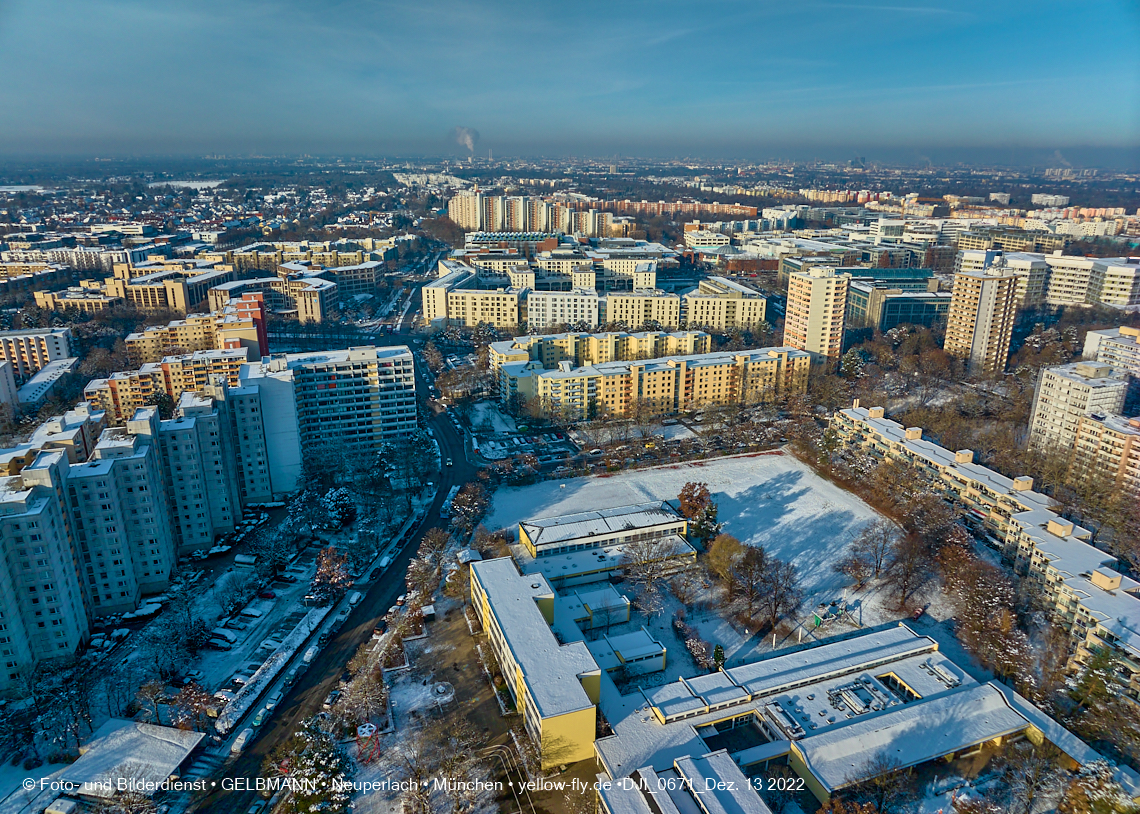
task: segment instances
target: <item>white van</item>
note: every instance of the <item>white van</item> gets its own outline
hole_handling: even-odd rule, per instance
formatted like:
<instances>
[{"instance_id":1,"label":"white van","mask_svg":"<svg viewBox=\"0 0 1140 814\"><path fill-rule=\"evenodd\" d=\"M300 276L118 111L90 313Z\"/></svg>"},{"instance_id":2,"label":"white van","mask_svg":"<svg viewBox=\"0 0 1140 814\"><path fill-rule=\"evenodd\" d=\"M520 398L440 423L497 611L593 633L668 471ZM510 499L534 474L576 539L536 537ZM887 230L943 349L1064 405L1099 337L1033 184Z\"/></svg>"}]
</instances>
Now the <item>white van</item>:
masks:
<instances>
[{"instance_id":1,"label":"white van","mask_svg":"<svg viewBox=\"0 0 1140 814\"><path fill-rule=\"evenodd\" d=\"M254 729L250 728L246 728L236 738L231 747L231 751L233 754L237 754L241 753L252 738Z\"/></svg>"},{"instance_id":2,"label":"white van","mask_svg":"<svg viewBox=\"0 0 1140 814\"><path fill-rule=\"evenodd\" d=\"M381 560L379 564L379 568L383 569L388 567L392 561L391 557L386 556Z\"/></svg>"},{"instance_id":3,"label":"white van","mask_svg":"<svg viewBox=\"0 0 1140 814\"><path fill-rule=\"evenodd\" d=\"M235 632L224 627L215 628L211 633L211 637L226 641L232 644L237 642L238 636Z\"/></svg>"},{"instance_id":4,"label":"white van","mask_svg":"<svg viewBox=\"0 0 1140 814\"><path fill-rule=\"evenodd\" d=\"M319 652L319 648L316 646L311 646L305 653L302 660L305 665L310 664L315 658Z\"/></svg>"},{"instance_id":5,"label":"white van","mask_svg":"<svg viewBox=\"0 0 1140 814\"><path fill-rule=\"evenodd\" d=\"M353 592L349 597L348 602L349 606L354 607L359 604L363 597L360 592Z\"/></svg>"}]
</instances>

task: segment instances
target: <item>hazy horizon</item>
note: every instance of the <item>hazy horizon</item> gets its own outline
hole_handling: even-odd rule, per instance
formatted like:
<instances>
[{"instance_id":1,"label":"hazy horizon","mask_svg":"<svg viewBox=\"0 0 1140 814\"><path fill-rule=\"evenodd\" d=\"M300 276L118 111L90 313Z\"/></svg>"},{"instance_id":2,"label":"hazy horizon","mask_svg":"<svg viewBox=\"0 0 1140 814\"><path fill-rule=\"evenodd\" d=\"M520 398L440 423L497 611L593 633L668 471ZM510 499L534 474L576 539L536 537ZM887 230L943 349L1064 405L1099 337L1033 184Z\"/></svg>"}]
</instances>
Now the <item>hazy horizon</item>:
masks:
<instances>
[{"instance_id":1,"label":"hazy horizon","mask_svg":"<svg viewBox=\"0 0 1140 814\"><path fill-rule=\"evenodd\" d=\"M1063 6L972 1L909 3L809 0L792 6L767 2L581 4L560 13L549 5L503 2L488 6L444 0L412 4L374 0L334 0L314 5L296 0L204 0L155 4L142 0L0 0L0 101L9 113L0 134L0 154L15 156L293 155L462 156L566 156L840 161L856 156L887 163L1039 164L1140 167L1140 70L1131 56L1140 37L1140 7L1117 0ZM479 132L462 144L456 127Z\"/></svg>"}]
</instances>

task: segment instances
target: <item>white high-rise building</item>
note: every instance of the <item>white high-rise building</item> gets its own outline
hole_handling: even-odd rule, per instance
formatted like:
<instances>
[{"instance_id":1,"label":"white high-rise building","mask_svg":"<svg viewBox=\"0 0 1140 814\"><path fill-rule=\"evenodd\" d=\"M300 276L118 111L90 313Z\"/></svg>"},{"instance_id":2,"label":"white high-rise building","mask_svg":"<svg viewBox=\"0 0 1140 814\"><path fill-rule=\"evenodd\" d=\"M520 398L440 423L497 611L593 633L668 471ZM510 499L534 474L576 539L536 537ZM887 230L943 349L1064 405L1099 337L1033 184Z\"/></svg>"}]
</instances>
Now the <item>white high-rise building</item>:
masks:
<instances>
[{"instance_id":1,"label":"white high-rise building","mask_svg":"<svg viewBox=\"0 0 1140 814\"><path fill-rule=\"evenodd\" d=\"M323 352L275 355L241 368L241 386L263 388L262 403L266 411L264 423L272 478L274 469L282 486L289 481L285 469L300 468L302 451L324 447L343 448L355 453L375 453L387 442L410 436L417 428L414 363L411 351L405 346L376 347L368 346Z\"/></svg>"},{"instance_id":2,"label":"white high-rise building","mask_svg":"<svg viewBox=\"0 0 1140 814\"><path fill-rule=\"evenodd\" d=\"M121 427L104 430L89 461L68 465L65 481L80 569L93 617L101 617L135 610L143 594L154 594L166 589L177 558L171 534L169 509L163 481L160 453L149 436L133 435ZM156 409L139 410L135 420L157 424Z\"/></svg>"},{"instance_id":3,"label":"white high-rise building","mask_svg":"<svg viewBox=\"0 0 1140 814\"><path fill-rule=\"evenodd\" d=\"M0 477L0 543L4 555L0 562L0 688L15 686L24 670L33 670L40 661L70 655L88 636L89 622L64 498L68 455L61 449L43 451L16 476Z\"/></svg>"},{"instance_id":4,"label":"white high-rise building","mask_svg":"<svg viewBox=\"0 0 1140 814\"><path fill-rule=\"evenodd\" d=\"M1042 369L1036 388L1030 422L1030 444L1038 449L1054 452L1068 453L1072 450L1082 417L1093 415L1105 416L1119 414L1124 406L1128 382L1107 365L1081 361L1061 366Z\"/></svg>"},{"instance_id":5,"label":"white high-rise building","mask_svg":"<svg viewBox=\"0 0 1140 814\"><path fill-rule=\"evenodd\" d=\"M1018 277L1016 291L1017 307L1029 307L1044 303L1049 282L1050 268L1043 255L1029 252L1004 252L1000 250L991 250L972 249L959 251L956 259L955 273L982 273L991 267L1004 268Z\"/></svg>"}]
</instances>

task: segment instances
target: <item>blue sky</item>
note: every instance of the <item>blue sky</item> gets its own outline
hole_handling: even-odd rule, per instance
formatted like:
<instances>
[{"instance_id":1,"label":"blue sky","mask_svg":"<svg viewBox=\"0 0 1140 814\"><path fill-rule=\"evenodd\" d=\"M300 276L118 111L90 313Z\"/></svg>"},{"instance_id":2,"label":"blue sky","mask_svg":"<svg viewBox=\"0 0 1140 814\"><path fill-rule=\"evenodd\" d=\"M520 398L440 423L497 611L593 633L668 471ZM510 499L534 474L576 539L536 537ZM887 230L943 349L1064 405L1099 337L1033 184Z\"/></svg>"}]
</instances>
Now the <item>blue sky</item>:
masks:
<instances>
[{"instance_id":1,"label":"blue sky","mask_svg":"<svg viewBox=\"0 0 1140 814\"><path fill-rule=\"evenodd\" d=\"M913 152L971 148L1134 147L1140 143L1140 3L1130 0L1012 2L964 0L741 0L597 2L469 2L434 0L0 0L0 152L139 153L437 153L450 149L446 135L456 125L478 129L479 150L507 154L737 155L748 158L814 150L866 155L892 150Z\"/></svg>"}]
</instances>

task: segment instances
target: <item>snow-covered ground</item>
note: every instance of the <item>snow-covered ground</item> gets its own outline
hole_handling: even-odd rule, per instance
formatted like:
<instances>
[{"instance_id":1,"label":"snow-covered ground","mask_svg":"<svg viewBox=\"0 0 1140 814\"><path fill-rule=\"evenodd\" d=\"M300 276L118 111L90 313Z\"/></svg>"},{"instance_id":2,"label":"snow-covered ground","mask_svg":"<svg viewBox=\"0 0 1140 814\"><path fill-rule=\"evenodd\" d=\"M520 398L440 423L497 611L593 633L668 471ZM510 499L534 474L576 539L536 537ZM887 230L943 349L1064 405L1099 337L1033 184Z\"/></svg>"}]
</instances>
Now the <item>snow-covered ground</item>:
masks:
<instances>
[{"instance_id":1,"label":"snow-covered ground","mask_svg":"<svg viewBox=\"0 0 1140 814\"><path fill-rule=\"evenodd\" d=\"M485 524L490 530L505 528L515 531L519 521L657 500L675 500L687 481L704 481L713 495L725 531L750 545L759 545L781 559L792 561L800 571L803 589L811 602L839 599L847 581L831 568L865 525L880 516L857 497L824 480L789 454L772 452L635 470L618 474L593 476L498 489L493 498L492 513Z\"/></svg>"},{"instance_id":2,"label":"snow-covered ground","mask_svg":"<svg viewBox=\"0 0 1140 814\"><path fill-rule=\"evenodd\" d=\"M473 405L470 412L470 421L472 428L476 433L500 435L518 432L514 419L504 414L494 402L482 401Z\"/></svg>"}]
</instances>

